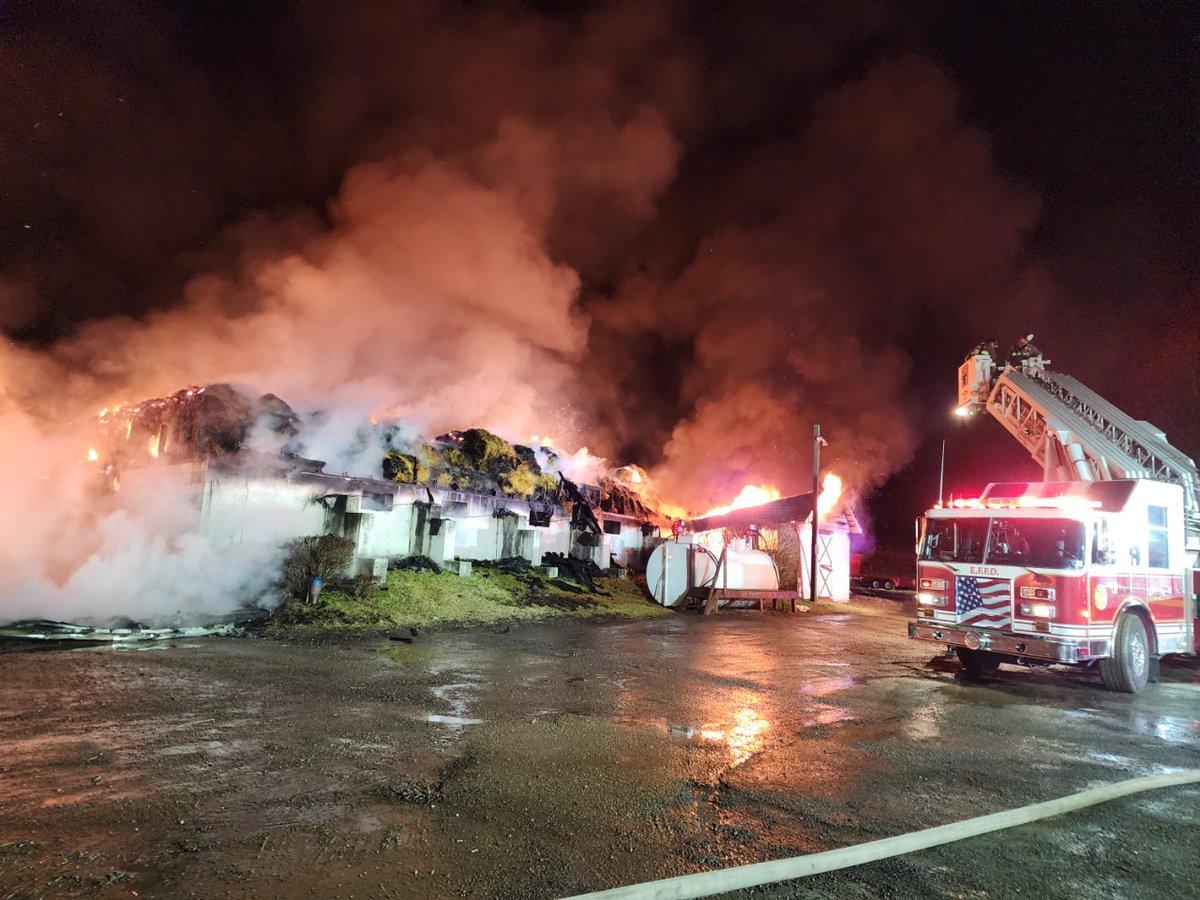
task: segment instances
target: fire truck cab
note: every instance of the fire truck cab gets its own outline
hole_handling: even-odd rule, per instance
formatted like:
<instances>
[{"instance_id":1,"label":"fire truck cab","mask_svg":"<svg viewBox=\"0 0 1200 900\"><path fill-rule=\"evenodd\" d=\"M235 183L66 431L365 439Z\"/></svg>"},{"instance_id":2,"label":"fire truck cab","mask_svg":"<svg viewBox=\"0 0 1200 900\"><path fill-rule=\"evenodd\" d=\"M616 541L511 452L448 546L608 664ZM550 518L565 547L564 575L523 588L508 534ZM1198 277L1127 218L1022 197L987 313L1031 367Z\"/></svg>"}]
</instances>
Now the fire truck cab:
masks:
<instances>
[{"instance_id":1,"label":"fire truck cab","mask_svg":"<svg viewBox=\"0 0 1200 900\"><path fill-rule=\"evenodd\" d=\"M1001 663L1096 665L1107 688L1135 693L1156 677L1158 659L1164 654L1197 652L1200 578L1200 476L1193 459L1168 443L1162 431L1146 421L1134 419L1070 376L1050 371L1043 356L1018 354L1002 365L989 341L968 355L958 371L958 414L968 416L988 412L1023 446L1043 469L1043 481L990 485L981 497L931 508L918 522L918 616L908 629L911 638L939 642L953 649L970 672L991 672Z\"/></svg>"},{"instance_id":2,"label":"fire truck cab","mask_svg":"<svg viewBox=\"0 0 1200 900\"><path fill-rule=\"evenodd\" d=\"M1196 586L1184 543L1183 495L1179 485L1131 479L1100 482L1045 482L990 485L981 497L928 511L918 524L918 618L908 626L910 637L938 642L953 648L969 671L978 674L993 671L1000 663L1096 665L1107 688L1134 693L1155 677L1157 659L1164 654L1196 651Z\"/></svg>"}]
</instances>

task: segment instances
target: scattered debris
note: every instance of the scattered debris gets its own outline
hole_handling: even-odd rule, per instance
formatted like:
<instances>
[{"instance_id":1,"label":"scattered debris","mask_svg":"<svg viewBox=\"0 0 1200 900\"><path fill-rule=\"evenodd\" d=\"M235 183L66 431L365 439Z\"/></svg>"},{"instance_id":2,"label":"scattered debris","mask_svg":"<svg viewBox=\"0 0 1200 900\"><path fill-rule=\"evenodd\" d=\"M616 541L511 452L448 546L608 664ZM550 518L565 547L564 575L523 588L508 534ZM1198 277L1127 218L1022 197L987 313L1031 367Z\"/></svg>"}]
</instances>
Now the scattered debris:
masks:
<instances>
[{"instance_id":1,"label":"scattered debris","mask_svg":"<svg viewBox=\"0 0 1200 900\"><path fill-rule=\"evenodd\" d=\"M591 559L579 559L559 553L546 553L542 560L543 565L557 567L561 576L566 576L583 585L592 593L608 596L606 592L602 591L596 586L595 579L604 575L603 570ZM551 583L559 585L561 579L557 579Z\"/></svg>"},{"instance_id":2,"label":"scattered debris","mask_svg":"<svg viewBox=\"0 0 1200 900\"><path fill-rule=\"evenodd\" d=\"M496 571L512 575L526 575L534 568L526 558L517 556L518 557L507 557L495 560L475 560L474 564L476 568Z\"/></svg>"},{"instance_id":3,"label":"scattered debris","mask_svg":"<svg viewBox=\"0 0 1200 900\"><path fill-rule=\"evenodd\" d=\"M582 532L590 532L598 537L603 531L588 500L578 486L560 473L560 492L570 509L572 526Z\"/></svg>"},{"instance_id":4,"label":"scattered debris","mask_svg":"<svg viewBox=\"0 0 1200 900\"><path fill-rule=\"evenodd\" d=\"M425 555L414 555L391 561L388 566L389 570L401 569L419 572L425 572L430 571L439 575L443 570L441 566Z\"/></svg>"},{"instance_id":5,"label":"scattered debris","mask_svg":"<svg viewBox=\"0 0 1200 900\"><path fill-rule=\"evenodd\" d=\"M242 624L231 622L203 626L181 627L153 627L136 624L118 627L97 627L86 625L45 620L25 620L10 623L0 627L0 639L47 641L73 641L103 643L117 643L191 638L214 635L232 635L241 634L243 630Z\"/></svg>"}]
</instances>

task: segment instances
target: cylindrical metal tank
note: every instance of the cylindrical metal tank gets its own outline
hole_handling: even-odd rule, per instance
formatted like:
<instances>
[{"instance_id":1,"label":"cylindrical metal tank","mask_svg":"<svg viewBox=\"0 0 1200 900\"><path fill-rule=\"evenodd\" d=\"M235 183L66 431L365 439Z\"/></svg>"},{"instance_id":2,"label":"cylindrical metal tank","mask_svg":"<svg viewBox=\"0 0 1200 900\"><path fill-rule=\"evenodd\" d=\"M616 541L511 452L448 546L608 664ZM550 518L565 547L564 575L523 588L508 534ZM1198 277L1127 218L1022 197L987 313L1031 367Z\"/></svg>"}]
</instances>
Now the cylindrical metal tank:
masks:
<instances>
[{"instance_id":1,"label":"cylindrical metal tank","mask_svg":"<svg viewBox=\"0 0 1200 900\"><path fill-rule=\"evenodd\" d=\"M762 551L729 548L726 553L726 561L721 573L717 576L718 554L699 544L669 541L658 546L650 556L646 570L647 585L655 600L664 606L672 606L681 601L691 587L711 587L716 575L716 587L741 590L779 590L778 570L770 556Z\"/></svg>"}]
</instances>

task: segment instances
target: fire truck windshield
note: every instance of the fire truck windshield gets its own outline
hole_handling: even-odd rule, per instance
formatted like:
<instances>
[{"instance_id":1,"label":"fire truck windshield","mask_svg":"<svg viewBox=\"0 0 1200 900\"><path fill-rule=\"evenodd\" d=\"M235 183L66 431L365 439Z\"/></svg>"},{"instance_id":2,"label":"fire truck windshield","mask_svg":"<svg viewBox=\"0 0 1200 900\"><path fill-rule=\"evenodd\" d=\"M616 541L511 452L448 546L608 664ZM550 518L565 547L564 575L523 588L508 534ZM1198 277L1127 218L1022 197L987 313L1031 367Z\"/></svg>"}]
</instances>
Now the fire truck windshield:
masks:
<instances>
[{"instance_id":1,"label":"fire truck windshield","mask_svg":"<svg viewBox=\"0 0 1200 900\"><path fill-rule=\"evenodd\" d=\"M1000 517L928 518L924 521L919 549L919 559L932 561L1029 566L1045 568L1082 568L1084 555L1084 528L1081 522L1067 519L1016 518Z\"/></svg>"}]
</instances>

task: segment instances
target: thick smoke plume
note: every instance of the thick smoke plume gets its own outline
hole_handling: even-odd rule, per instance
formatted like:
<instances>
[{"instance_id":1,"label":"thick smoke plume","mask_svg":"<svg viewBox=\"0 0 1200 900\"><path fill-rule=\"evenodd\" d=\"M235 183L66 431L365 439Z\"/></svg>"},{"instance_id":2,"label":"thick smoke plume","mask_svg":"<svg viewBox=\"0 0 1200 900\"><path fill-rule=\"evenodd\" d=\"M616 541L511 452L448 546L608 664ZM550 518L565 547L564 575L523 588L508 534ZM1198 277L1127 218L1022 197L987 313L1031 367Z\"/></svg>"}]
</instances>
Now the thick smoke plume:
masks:
<instances>
[{"instance_id":1,"label":"thick smoke plume","mask_svg":"<svg viewBox=\"0 0 1200 900\"><path fill-rule=\"evenodd\" d=\"M381 416L419 434L480 425L519 440L547 434L560 446L644 466L669 500L697 510L731 499L745 483L775 483L785 494L808 489L811 425L819 421L829 442L822 460L860 490L879 484L909 460L916 440L908 390L925 322L971 333L996 321L977 311L1003 305L1015 319L1035 316L1050 290L1023 247L1039 213L1036 198L998 173L985 131L965 121L953 77L924 54L891 49L898 23L879 3L726 6L672 2L604 5L588 12L542 13L507 4L348 3L331 23L327 5L294 2L285 16L244 11L227 21L138 13L118 26L98 11L68 21L31 7L12 16L15 40L0 45L0 77L16 87L2 144L7 227L20 238L0 261L0 323L15 339L1 351L4 493L29 513L6 517L3 563L30 571L13 612L69 615L90 608L125 609L145 592L118 571L172 587L157 610L255 591L250 579L216 584L183 536L189 499L110 511L93 503L78 438L99 407L220 380L275 393L304 413L324 411L304 450L348 468L366 464L347 449L359 424Z\"/></svg>"}]
</instances>

